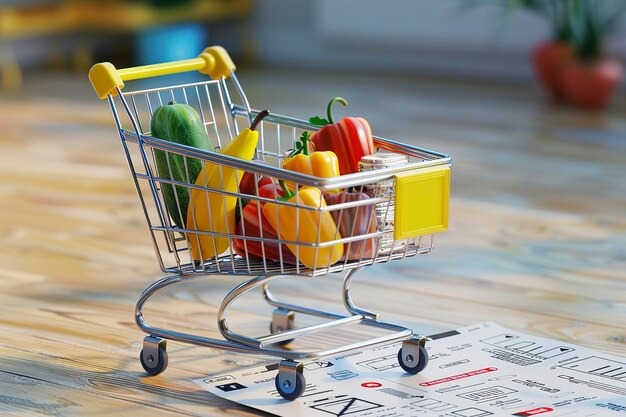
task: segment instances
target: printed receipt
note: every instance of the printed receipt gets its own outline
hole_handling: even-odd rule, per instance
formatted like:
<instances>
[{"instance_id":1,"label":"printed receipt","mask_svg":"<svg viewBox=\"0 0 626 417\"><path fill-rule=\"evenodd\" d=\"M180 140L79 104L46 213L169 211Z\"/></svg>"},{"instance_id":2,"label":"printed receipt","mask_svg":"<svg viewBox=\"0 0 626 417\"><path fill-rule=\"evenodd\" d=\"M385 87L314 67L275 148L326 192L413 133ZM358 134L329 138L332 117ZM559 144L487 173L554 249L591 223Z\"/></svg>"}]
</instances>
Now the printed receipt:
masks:
<instances>
[{"instance_id":1,"label":"printed receipt","mask_svg":"<svg viewBox=\"0 0 626 417\"><path fill-rule=\"evenodd\" d=\"M278 365L269 365L193 381L208 391L226 399L280 416L317 417L345 416L356 417L387 417L422 416L437 417L531 416L540 415L547 417L626 416L626 359L596 352L586 348L511 331L494 323L485 323L431 336L433 340L428 344L429 360L427 368L417 375L406 374L398 365L397 356L400 344L390 345L305 364L306 391L293 403L282 399L273 385Z\"/></svg>"}]
</instances>

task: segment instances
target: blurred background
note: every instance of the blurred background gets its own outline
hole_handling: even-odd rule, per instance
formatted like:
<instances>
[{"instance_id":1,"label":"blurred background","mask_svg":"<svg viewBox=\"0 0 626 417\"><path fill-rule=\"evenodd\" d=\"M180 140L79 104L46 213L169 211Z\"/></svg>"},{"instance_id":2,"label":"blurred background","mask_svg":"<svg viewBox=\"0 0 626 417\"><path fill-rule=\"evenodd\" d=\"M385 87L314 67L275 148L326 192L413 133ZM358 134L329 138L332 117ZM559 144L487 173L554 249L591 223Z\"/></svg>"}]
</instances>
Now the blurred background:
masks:
<instances>
[{"instance_id":1,"label":"blurred background","mask_svg":"<svg viewBox=\"0 0 626 417\"><path fill-rule=\"evenodd\" d=\"M531 84L534 78L533 54L537 47L549 40L569 41L557 33L562 27L546 5L581 3L576 0L549 1L501 0L393 0L382 2L371 0L314 1L248 0L18 0L0 1L0 67L5 88L18 88L33 73L48 71L84 74L93 63L103 60L112 61L119 67L193 57L207 44L221 44L229 50L240 67L269 67L300 68L386 75L402 75ZM620 12L619 1L602 1L599 24L581 35L599 43L602 52L622 63L626 60L625 18Z\"/></svg>"}]
</instances>

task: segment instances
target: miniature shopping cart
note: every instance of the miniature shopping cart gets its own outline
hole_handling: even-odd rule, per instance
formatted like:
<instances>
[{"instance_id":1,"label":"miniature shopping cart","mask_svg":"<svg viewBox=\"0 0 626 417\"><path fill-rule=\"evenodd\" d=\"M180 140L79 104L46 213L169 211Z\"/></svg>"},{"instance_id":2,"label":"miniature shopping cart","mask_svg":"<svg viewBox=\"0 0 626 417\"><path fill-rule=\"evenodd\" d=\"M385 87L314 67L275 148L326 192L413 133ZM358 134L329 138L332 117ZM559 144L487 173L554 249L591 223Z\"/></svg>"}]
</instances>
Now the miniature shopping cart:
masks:
<instances>
[{"instance_id":1,"label":"miniature shopping cart","mask_svg":"<svg viewBox=\"0 0 626 417\"><path fill-rule=\"evenodd\" d=\"M376 169L328 178L315 177L281 168L285 158L304 131L316 132L320 127L292 117L269 114L255 128L259 132L255 158L265 162L241 159L219 152L243 130L250 127L261 112L252 109L235 75L235 66L223 47L206 48L198 58L119 70L109 63L96 64L90 71L90 79L99 97L108 100L152 238L160 268L169 275L148 287L140 296L136 305L136 323L146 333L140 358L143 369L152 376L163 372L168 364L166 339L243 353L270 355L281 358L275 386L282 397L291 401L300 396L306 387L302 361L332 356L373 346L402 342L397 361L405 371L416 374L427 366L426 337L416 335L408 328L381 321L378 314L358 307L351 297L350 286L359 271L366 266L402 259L429 252L433 247L432 234L447 229L450 168L451 160L447 155L374 136L374 144L381 156L402 163L382 164ZM235 275L252 277L231 290L222 301L217 314L217 325L224 339L214 339L148 325L142 313L143 306L151 297L167 287L212 275ZM278 229L273 237L226 224L221 227L199 227L194 218L181 227L173 221L172 206L165 203L164 189L174 187L189 194L189 206L186 211L182 203L175 208L180 218L204 199L222 198L224 202L236 200L236 210L240 210L244 202L256 203L259 223L263 220L261 205L273 204L276 210L287 207L295 214L296 238L287 239ZM348 313L338 314L280 301L270 291L269 282L290 275L314 277L331 273L343 273L343 300ZM171 101L187 104L196 110L215 150L209 151L182 145L151 136L150 123L153 111ZM265 300L275 308L267 335L255 337L234 333L227 324L227 310L239 296L260 287ZM351 323L377 328L382 335L355 343L314 352L290 350L284 346L295 338ZM301 202L260 196L258 182L263 177L273 183L281 181L296 193L314 189L325 196L340 191L367 194L367 198L330 204L306 205ZM235 174L235 189L225 181L198 180L187 173L185 180L176 179L170 170L158 169L156 160L158 153L182 157L187 171L191 161L200 161L202 171L212 163L215 175ZM124 90L124 82L196 70L209 75L210 79L194 83L128 91ZM343 217L356 219L360 212L375 219L375 226L364 231L354 225L350 231L322 239L322 219L331 215L338 225ZM200 239L227 240L227 249L220 253L194 254L193 247ZM317 238L306 240L298 237L299 221L306 216L318 221ZM295 312L324 319L321 323L296 328L294 318ZM254 192L241 190L239 179L245 174L254 176ZM330 249L343 249L342 256L322 257ZM247 245L260 247L261 256L245 249ZM240 218L226 216L221 222L241 222ZM314 262L304 262L304 252L313 255ZM269 256L270 248L278 248L278 258ZM214 213L194 213L219 218L214 205ZM234 251L235 243L242 243L244 250Z\"/></svg>"}]
</instances>

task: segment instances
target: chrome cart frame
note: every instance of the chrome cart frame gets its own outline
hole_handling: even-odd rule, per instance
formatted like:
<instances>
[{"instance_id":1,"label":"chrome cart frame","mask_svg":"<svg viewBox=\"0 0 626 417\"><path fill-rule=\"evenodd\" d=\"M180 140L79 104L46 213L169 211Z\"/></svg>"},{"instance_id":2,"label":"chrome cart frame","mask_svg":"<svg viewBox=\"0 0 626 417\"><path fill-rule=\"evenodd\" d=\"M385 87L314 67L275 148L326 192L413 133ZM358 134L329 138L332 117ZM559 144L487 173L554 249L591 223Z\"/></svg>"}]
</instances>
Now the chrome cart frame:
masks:
<instances>
[{"instance_id":1,"label":"chrome cart frame","mask_svg":"<svg viewBox=\"0 0 626 417\"><path fill-rule=\"evenodd\" d=\"M260 123L256 156L268 163L263 165L212 151L197 149L152 137L148 128L153 111L170 99L193 106L201 117L205 130L216 148L222 148L259 115L259 111L251 109L247 98L235 75L234 66L222 48L210 47L199 58L178 62L118 70L108 63L96 64L89 75L99 97L108 100L152 238L160 268L169 275L146 288L137 301L135 312L136 323L146 334L140 359L145 370L153 376L163 372L168 364L166 341L171 340L238 352L275 356L281 358L276 379L277 390L285 399L292 400L303 394L305 384L302 361L327 357L378 345L403 342L398 354L399 364L409 373L419 373L428 363L425 337L414 334L411 329L381 321L378 314L358 307L352 299L350 289L355 276L366 266L430 252L433 247L432 234L424 233L400 239L386 228L345 236L336 235L331 241L320 241L307 242L282 238L278 229L278 237L254 236L243 231L226 233L201 229L189 223L183 228L172 220L172 207L165 204L164 187L187 189L192 205L194 192L204 193L207 200L217 194L252 201L259 207L266 203L289 206L289 202L260 197L257 180L263 176L292 183L296 191L312 186L323 192L341 189L361 190L372 185L392 184L405 174L450 170L451 159L447 155L377 137L373 141L379 149L408 156L408 164L331 178L314 177L281 168L286 153L302 131L317 131L319 127L299 119L271 114ZM217 315L217 324L223 339L216 339L150 326L142 314L145 302L168 287L216 275L252 276L229 292L221 302ZM330 273L344 273L342 295L347 314L338 314L280 301L270 292L270 281L289 276L314 277ZM210 164L219 165L220 176L228 169L235 168L235 175L245 171L255 175L255 193L245 193L238 187L230 191L222 179L221 187L213 188L206 181L201 185L188 174L184 181L175 179L170 165L168 173L159 172L156 161L158 152L173 155L183 157L187 171L190 159L201 161L203 169ZM274 307L269 334L258 338L232 332L227 321L227 311L242 294L261 288L264 299ZM295 338L354 323L383 330L385 335L319 351L295 351L281 347ZM341 203L335 206L304 207L298 203L291 204L300 217L311 213L319 219L326 212L336 213L338 219L350 210L374 210L384 216L393 211L394 196L378 196L366 200ZM125 81L192 70L208 73L213 80L163 87L123 91ZM229 251L196 257L192 252L193 238L228 239ZM295 247L296 262L289 263L282 255L277 259L249 256L246 245L260 245L264 253L273 244L281 251ZM349 252L352 246L361 245L361 253L353 256L346 254L338 261L318 264L318 253L334 245L345 245ZM324 322L303 327L295 327L294 313L323 318ZM300 255L306 248L314 248L316 262L314 266L305 266ZM244 254L234 251L235 240L244 241ZM188 212L176 197L176 203L180 218ZM231 91L238 95L241 103L235 104L231 99ZM128 123L123 123L121 114L127 114ZM263 219L259 208L259 224Z\"/></svg>"}]
</instances>

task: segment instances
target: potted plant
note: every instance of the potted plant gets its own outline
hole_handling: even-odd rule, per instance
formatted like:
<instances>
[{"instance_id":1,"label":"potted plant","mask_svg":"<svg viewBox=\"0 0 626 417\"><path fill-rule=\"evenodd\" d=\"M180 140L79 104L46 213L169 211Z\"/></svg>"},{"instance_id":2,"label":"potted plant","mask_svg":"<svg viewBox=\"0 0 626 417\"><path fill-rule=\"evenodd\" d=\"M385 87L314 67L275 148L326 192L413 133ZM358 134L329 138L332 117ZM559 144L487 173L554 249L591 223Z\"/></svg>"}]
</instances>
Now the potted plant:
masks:
<instances>
[{"instance_id":1,"label":"potted plant","mask_svg":"<svg viewBox=\"0 0 626 417\"><path fill-rule=\"evenodd\" d=\"M538 79L552 99L569 103L584 108L602 108L608 101L622 78L622 68L620 63L606 56L604 49L607 38L616 30L619 18L626 9L624 0L505 0L501 3L510 11L522 8L539 15L549 21L552 31L551 39L541 43L534 48L532 56L534 68Z\"/></svg>"},{"instance_id":2,"label":"potted plant","mask_svg":"<svg viewBox=\"0 0 626 417\"><path fill-rule=\"evenodd\" d=\"M617 61L607 56L604 51L605 39L615 31L619 19L626 7L622 4L616 5L612 1L602 0L579 0L568 10L570 17L570 44L573 49L575 59L570 60L564 64L560 71L561 89L567 102L582 108L597 109L603 108L611 97L622 78L623 72L622 65Z\"/></svg>"},{"instance_id":3,"label":"potted plant","mask_svg":"<svg viewBox=\"0 0 626 417\"><path fill-rule=\"evenodd\" d=\"M564 64L572 59L574 51L571 45L571 18L569 10L573 4L582 0L505 0L504 5L511 11L522 8L547 19L551 27L552 34L550 39L539 44L533 49L532 58L535 73L540 83L554 101L563 101L564 95L560 78L560 71Z\"/></svg>"},{"instance_id":4,"label":"potted plant","mask_svg":"<svg viewBox=\"0 0 626 417\"><path fill-rule=\"evenodd\" d=\"M532 51L532 61L536 76L542 86L553 100L557 102L563 101L564 95L560 78L560 72L565 63L571 60L574 55L574 50L571 45L572 32L571 27L571 17L569 11L573 3L580 2L580 0L487 0L488 3L496 4L507 12L506 16L510 17L511 13L519 9L526 10L548 20L551 30L551 35L550 39L540 43Z\"/></svg>"},{"instance_id":5,"label":"potted plant","mask_svg":"<svg viewBox=\"0 0 626 417\"><path fill-rule=\"evenodd\" d=\"M534 49L532 55L533 64L538 80L554 101L562 101L564 97L560 75L560 71L566 62L570 61L573 56L573 49L570 43L571 35L570 19L568 12L568 6L577 0L522 0L511 3L515 5L522 6L547 18L551 24L552 38L539 44Z\"/></svg>"}]
</instances>

